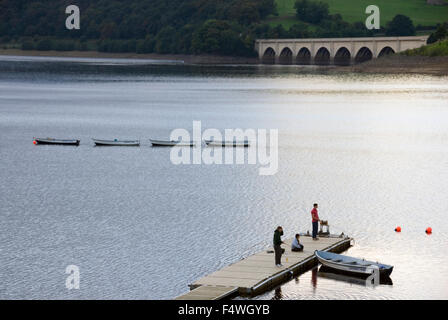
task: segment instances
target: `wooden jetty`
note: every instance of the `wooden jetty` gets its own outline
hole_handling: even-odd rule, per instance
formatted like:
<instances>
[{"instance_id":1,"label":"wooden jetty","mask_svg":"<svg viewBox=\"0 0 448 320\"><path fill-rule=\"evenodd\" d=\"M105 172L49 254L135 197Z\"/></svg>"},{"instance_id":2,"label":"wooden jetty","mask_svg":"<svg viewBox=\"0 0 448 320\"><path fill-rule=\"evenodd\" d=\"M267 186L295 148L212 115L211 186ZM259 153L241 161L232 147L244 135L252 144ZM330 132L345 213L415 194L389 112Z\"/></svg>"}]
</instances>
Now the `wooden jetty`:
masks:
<instances>
[{"instance_id":1,"label":"wooden jetty","mask_svg":"<svg viewBox=\"0 0 448 320\"><path fill-rule=\"evenodd\" d=\"M238 287L219 286L215 286L203 285L205 286L200 286L183 295L179 296L174 300L219 300L233 297L238 295Z\"/></svg>"},{"instance_id":2,"label":"wooden jetty","mask_svg":"<svg viewBox=\"0 0 448 320\"><path fill-rule=\"evenodd\" d=\"M317 259L314 254L314 250L329 251L339 253L348 249L351 245L353 239L343 235L335 236L320 237L318 241L314 241L309 235L301 235L301 242L304 246L304 251L300 252L292 252L291 247L292 239L285 240L282 246L286 251L282 256L282 261L283 267L276 267L274 261L274 255L272 247L248 257L211 274L204 277L189 285L191 291L176 298L179 300L216 300L234 297L238 295L247 296L253 296L264 292L286 281L292 277L310 269L318 263Z\"/></svg>"}]
</instances>

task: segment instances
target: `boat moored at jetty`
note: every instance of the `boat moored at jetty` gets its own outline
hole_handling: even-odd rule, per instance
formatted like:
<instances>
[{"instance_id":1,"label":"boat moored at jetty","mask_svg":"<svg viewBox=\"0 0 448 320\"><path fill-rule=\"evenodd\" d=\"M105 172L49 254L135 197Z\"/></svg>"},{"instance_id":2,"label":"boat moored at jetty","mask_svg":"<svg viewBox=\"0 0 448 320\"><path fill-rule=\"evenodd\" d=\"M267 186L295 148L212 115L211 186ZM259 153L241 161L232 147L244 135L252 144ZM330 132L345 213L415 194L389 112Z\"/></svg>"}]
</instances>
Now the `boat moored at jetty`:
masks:
<instances>
[{"instance_id":1,"label":"boat moored at jetty","mask_svg":"<svg viewBox=\"0 0 448 320\"><path fill-rule=\"evenodd\" d=\"M370 261L363 259L355 258L348 256L337 254L330 252L316 250L315 254L319 262L323 265L329 268L352 274L359 275L371 275L374 267L378 268L381 277L388 277L392 272L393 266Z\"/></svg>"},{"instance_id":2,"label":"boat moored at jetty","mask_svg":"<svg viewBox=\"0 0 448 320\"><path fill-rule=\"evenodd\" d=\"M33 138L33 143L37 145L37 144L52 145L70 145L79 146L80 142L80 140L76 139L66 139L46 138Z\"/></svg>"},{"instance_id":3,"label":"boat moored at jetty","mask_svg":"<svg viewBox=\"0 0 448 320\"><path fill-rule=\"evenodd\" d=\"M138 140L120 140L116 139L112 140L108 140L94 139L92 138L96 146L140 146L140 141Z\"/></svg>"}]
</instances>

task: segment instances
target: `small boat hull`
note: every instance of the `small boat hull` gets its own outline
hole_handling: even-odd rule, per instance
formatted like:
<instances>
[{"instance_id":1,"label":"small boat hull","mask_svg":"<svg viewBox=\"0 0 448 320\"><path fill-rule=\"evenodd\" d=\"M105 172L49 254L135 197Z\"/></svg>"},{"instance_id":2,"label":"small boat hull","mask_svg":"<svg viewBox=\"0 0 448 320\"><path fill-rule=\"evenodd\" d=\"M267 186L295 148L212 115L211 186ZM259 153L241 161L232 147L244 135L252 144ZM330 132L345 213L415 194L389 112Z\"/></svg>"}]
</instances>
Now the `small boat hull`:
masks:
<instances>
[{"instance_id":1,"label":"small boat hull","mask_svg":"<svg viewBox=\"0 0 448 320\"><path fill-rule=\"evenodd\" d=\"M222 141L206 140L205 143L209 146L229 147L248 147L250 146L250 142L246 140L244 141Z\"/></svg>"},{"instance_id":2,"label":"small boat hull","mask_svg":"<svg viewBox=\"0 0 448 320\"><path fill-rule=\"evenodd\" d=\"M140 141L138 140L108 140L92 139L94 142L96 146L140 146Z\"/></svg>"},{"instance_id":3,"label":"small boat hull","mask_svg":"<svg viewBox=\"0 0 448 320\"><path fill-rule=\"evenodd\" d=\"M339 281L348 282L353 284L366 285L366 281L369 275L364 275L360 276L359 274L355 274L348 272L343 271L330 268L323 265L318 269L318 275L322 277ZM380 276L380 283L378 284L385 285L393 285L392 279L388 276Z\"/></svg>"},{"instance_id":4,"label":"small boat hull","mask_svg":"<svg viewBox=\"0 0 448 320\"><path fill-rule=\"evenodd\" d=\"M178 141L160 140L150 139L151 144L154 146L172 147L175 146L185 146L190 147L195 146L195 142L193 141Z\"/></svg>"},{"instance_id":5,"label":"small boat hull","mask_svg":"<svg viewBox=\"0 0 448 320\"><path fill-rule=\"evenodd\" d=\"M372 266L378 267L380 273L380 277L389 277L393 270L393 266L351 257L328 252L315 250L315 254L319 262L324 266L328 268L344 272L349 274L358 275L368 275L372 274Z\"/></svg>"},{"instance_id":6,"label":"small boat hull","mask_svg":"<svg viewBox=\"0 0 448 320\"><path fill-rule=\"evenodd\" d=\"M65 139L45 138L34 138L34 142L37 146L37 144L44 145L64 145L79 146L80 142L80 140L74 139Z\"/></svg>"}]
</instances>

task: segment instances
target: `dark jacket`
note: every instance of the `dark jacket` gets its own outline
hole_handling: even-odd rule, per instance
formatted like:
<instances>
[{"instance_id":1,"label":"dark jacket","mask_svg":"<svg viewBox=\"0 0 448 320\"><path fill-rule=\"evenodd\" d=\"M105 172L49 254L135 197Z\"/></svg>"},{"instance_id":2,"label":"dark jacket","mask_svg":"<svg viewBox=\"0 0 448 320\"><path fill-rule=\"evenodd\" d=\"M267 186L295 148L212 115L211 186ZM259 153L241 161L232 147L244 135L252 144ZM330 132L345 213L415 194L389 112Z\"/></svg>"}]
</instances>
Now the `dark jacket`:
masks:
<instances>
[{"instance_id":1,"label":"dark jacket","mask_svg":"<svg viewBox=\"0 0 448 320\"><path fill-rule=\"evenodd\" d=\"M280 245L284 242L282 241L281 240L281 236L283 235L283 231L280 232L279 230L275 230L273 240L273 244L276 245Z\"/></svg>"}]
</instances>

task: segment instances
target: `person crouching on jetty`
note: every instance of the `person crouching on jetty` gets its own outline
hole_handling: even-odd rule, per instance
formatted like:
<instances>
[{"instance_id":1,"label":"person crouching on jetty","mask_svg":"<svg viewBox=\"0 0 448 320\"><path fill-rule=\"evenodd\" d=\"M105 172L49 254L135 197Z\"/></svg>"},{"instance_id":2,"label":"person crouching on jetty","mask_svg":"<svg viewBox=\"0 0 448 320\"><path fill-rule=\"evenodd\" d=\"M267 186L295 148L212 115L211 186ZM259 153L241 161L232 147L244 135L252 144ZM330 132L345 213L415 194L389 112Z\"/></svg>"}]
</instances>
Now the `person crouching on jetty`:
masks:
<instances>
[{"instance_id":1,"label":"person crouching on jetty","mask_svg":"<svg viewBox=\"0 0 448 320\"><path fill-rule=\"evenodd\" d=\"M318 236L317 238L318 228L318 222L320 222L319 216L318 213L318 205L319 204L315 203L311 212L312 220L312 236L313 240L319 240Z\"/></svg>"},{"instance_id":2,"label":"person crouching on jetty","mask_svg":"<svg viewBox=\"0 0 448 320\"><path fill-rule=\"evenodd\" d=\"M273 241L275 256L275 263L277 267L282 267L281 261L281 257L283 252L283 249L281 248L281 244L285 243L281 240L281 236L283 235L283 230L281 226L278 226L274 233Z\"/></svg>"},{"instance_id":3,"label":"person crouching on jetty","mask_svg":"<svg viewBox=\"0 0 448 320\"><path fill-rule=\"evenodd\" d=\"M304 247L300 242L300 235L298 234L296 234L294 239L293 240L291 247L291 251L296 252L298 252L303 251Z\"/></svg>"}]
</instances>

